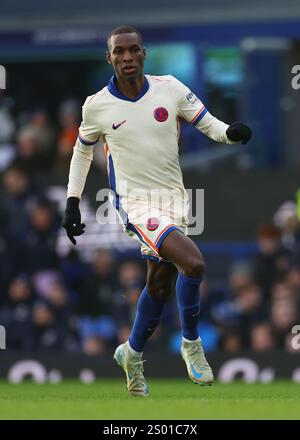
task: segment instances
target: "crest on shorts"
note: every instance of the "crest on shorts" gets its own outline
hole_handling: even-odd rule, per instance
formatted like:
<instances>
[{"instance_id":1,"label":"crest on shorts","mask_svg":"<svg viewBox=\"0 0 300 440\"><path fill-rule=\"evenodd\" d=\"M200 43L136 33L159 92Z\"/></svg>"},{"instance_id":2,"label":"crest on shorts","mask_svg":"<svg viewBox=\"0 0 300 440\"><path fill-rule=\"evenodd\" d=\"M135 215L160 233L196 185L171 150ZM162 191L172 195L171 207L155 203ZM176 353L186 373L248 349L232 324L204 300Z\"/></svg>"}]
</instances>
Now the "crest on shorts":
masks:
<instances>
[{"instance_id":1,"label":"crest on shorts","mask_svg":"<svg viewBox=\"0 0 300 440\"><path fill-rule=\"evenodd\" d=\"M162 107L157 107L154 111L154 118L159 122L163 122L167 120L168 118L168 112L166 108Z\"/></svg>"},{"instance_id":2,"label":"crest on shorts","mask_svg":"<svg viewBox=\"0 0 300 440\"><path fill-rule=\"evenodd\" d=\"M157 229L159 225L159 219L156 217L152 217L147 220L146 226L149 231L153 231Z\"/></svg>"}]
</instances>

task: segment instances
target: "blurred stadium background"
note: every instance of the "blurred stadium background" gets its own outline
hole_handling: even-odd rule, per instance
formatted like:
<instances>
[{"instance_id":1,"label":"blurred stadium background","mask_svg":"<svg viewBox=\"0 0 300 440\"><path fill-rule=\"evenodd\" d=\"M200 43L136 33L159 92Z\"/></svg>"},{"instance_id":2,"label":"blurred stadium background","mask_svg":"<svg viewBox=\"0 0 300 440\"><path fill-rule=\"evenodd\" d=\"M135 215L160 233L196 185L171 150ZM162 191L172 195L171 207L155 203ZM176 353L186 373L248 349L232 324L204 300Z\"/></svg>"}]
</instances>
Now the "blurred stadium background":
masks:
<instances>
[{"instance_id":1,"label":"blurred stadium background","mask_svg":"<svg viewBox=\"0 0 300 440\"><path fill-rule=\"evenodd\" d=\"M204 254L207 264L206 277L201 286L202 309L199 328L208 356L219 378L225 382L241 374L248 381L269 381L278 376L287 377L300 382L299 351L293 350L291 328L300 321L300 210L299 175L300 159L299 136L300 91L292 88L292 66L300 63L300 4L297 0L271 1L220 0L175 2L170 0L145 2L115 0L112 4L94 0L57 0L47 3L30 0L23 4L14 0L1 0L0 33L0 64L6 67L8 88L0 92L0 162L1 184L0 215L0 324L6 328L6 349L1 351L0 376L17 382L30 373L39 381L58 381L63 377L80 375L84 381L92 381L95 376L120 376L120 371L112 366L111 356L115 346L128 338L138 297L145 282L145 267L139 257L139 246L124 235L119 226L102 225L95 220L99 203L96 199L97 190L107 186L104 156L101 146L97 149L81 205L87 230L74 249L60 226L65 204L69 164L77 134L84 99L106 85L113 72L105 59L106 34L115 26L129 23L141 30L148 53L145 73L174 75L190 87L204 101L210 112L229 123L239 119L250 125L255 133L248 146L220 146L201 135L191 126L183 125L180 146L186 188L203 188L205 192L205 230L195 240ZM145 353L147 373L156 376L169 374L185 376L185 369L179 356L180 330L174 298L167 305L161 325L148 343Z\"/></svg>"}]
</instances>

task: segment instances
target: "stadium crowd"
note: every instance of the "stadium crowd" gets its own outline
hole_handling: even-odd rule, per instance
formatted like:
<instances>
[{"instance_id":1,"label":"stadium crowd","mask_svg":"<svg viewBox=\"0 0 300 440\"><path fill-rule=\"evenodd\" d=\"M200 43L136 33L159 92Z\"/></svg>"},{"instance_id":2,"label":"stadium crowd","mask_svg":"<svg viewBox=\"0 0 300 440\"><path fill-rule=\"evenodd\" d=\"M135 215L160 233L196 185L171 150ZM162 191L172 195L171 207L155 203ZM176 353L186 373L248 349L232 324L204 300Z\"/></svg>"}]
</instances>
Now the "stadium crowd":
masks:
<instances>
[{"instance_id":1,"label":"stadium crowd","mask_svg":"<svg viewBox=\"0 0 300 440\"><path fill-rule=\"evenodd\" d=\"M128 338L138 298L145 282L145 265L139 258L122 256L110 249L98 249L89 262L82 260L76 248L63 257L57 253L57 239L61 226L61 215L54 202L45 196L45 189L41 183L37 172L48 173L53 169L67 174L72 151L77 135L80 108L76 102L69 100L62 103L58 115L59 122L58 127L52 126L46 109L34 108L32 112L20 115L17 121L11 114L8 101L0 100L0 161L1 183L0 218L0 324L6 327L7 348L27 352L83 352L89 355L101 355ZM199 328L206 351L222 350L233 352L248 349L259 351L278 349L291 350L290 342L292 325L299 323L300 275L300 227L295 203L284 205L275 215L272 223L260 227L256 233L257 255L246 260L236 262L228 270L228 276L219 287L208 278L203 279L200 287L201 305ZM150 339L149 347L179 352L181 340L180 327L176 311L175 295L166 305L161 324Z\"/></svg>"}]
</instances>

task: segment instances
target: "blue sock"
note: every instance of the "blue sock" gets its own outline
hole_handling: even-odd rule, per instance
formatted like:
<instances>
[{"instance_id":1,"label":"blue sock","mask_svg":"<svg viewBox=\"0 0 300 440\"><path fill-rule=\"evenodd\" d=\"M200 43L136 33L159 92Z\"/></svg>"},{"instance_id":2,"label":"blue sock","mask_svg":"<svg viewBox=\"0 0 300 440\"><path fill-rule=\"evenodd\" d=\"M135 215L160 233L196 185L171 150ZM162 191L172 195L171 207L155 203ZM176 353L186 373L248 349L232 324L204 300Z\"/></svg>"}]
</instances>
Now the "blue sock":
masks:
<instances>
[{"instance_id":1,"label":"blue sock","mask_svg":"<svg viewBox=\"0 0 300 440\"><path fill-rule=\"evenodd\" d=\"M189 277L183 274L184 273L179 273L176 284L176 292L177 302L179 310L179 314L182 330L183 337L189 340L196 340L199 336L197 328L199 319L200 305L199 286L202 278L197 278Z\"/></svg>"},{"instance_id":2,"label":"blue sock","mask_svg":"<svg viewBox=\"0 0 300 440\"><path fill-rule=\"evenodd\" d=\"M158 324L160 320L161 315L165 301L154 298L149 294L147 287L145 287L142 292L139 298L137 305L137 309L135 318L133 326L131 333L129 337L129 343L131 347L134 350L138 352L142 352L146 341L152 335Z\"/></svg>"}]
</instances>

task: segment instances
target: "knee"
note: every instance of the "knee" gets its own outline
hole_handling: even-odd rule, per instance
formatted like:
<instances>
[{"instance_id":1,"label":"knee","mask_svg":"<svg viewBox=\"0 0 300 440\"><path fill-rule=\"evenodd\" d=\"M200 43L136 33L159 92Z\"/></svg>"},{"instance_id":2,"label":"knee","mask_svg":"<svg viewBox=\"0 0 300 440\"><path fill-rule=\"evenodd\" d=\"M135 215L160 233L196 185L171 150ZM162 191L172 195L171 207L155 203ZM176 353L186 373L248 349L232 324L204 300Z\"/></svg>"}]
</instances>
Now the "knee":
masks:
<instances>
[{"instance_id":1,"label":"knee","mask_svg":"<svg viewBox=\"0 0 300 440\"><path fill-rule=\"evenodd\" d=\"M150 296L156 299L163 301L165 301L172 295L173 291L173 287L172 283L168 282L162 282L148 281L147 284L147 288Z\"/></svg>"},{"instance_id":2,"label":"knee","mask_svg":"<svg viewBox=\"0 0 300 440\"><path fill-rule=\"evenodd\" d=\"M185 267L183 268L183 272L186 276L191 277L199 278L203 276L205 269L205 262L202 256L198 256L200 257L196 257L188 258L186 261Z\"/></svg>"}]
</instances>

